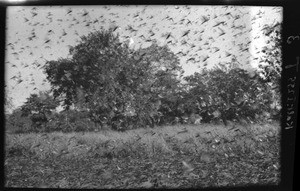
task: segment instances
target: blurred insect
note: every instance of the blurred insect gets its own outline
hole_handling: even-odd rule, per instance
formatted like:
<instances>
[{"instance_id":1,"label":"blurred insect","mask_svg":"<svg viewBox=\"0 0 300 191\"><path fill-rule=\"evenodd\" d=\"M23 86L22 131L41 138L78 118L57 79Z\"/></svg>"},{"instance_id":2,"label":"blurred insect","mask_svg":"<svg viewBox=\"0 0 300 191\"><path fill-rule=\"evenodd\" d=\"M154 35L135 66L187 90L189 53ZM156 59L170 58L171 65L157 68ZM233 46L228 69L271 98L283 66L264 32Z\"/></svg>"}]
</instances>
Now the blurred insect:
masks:
<instances>
[{"instance_id":1,"label":"blurred insect","mask_svg":"<svg viewBox=\"0 0 300 191\"><path fill-rule=\"evenodd\" d=\"M72 9L68 9L67 14L67 15L71 13L72 13Z\"/></svg>"},{"instance_id":2,"label":"blurred insect","mask_svg":"<svg viewBox=\"0 0 300 191\"><path fill-rule=\"evenodd\" d=\"M202 16L201 19L203 21L199 24L203 24L209 21L209 18L206 16Z\"/></svg>"},{"instance_id":3,"label":"blurred insect","mask_svg":"<svg viewBox=\"0 0 300 191\"><path fill-rule=\"evenodd\" d=\"M45 40L44 44L46 44L50 42L52 40L48 39L46 40Z\"/></svg>"},{"instance_id":4,"label":"blurred insect","mask_svg":"<svg viewBox=\"0 0 300 191\"><path fill-rule=\"evenodd\" d=\"M182 36L181 37L187 36L190 32L190 30L186 30L188 31L184 31Z\"/></svg>"}]
</instances>

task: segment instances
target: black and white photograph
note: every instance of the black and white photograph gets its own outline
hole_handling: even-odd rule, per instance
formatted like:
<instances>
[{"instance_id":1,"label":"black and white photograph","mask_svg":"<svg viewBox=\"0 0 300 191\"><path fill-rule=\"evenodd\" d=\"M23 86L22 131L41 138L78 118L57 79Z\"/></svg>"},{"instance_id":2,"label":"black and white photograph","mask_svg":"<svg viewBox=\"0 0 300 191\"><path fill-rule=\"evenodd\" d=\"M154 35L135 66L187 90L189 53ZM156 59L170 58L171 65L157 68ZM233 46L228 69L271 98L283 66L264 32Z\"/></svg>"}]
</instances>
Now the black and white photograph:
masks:
<instances>
[{"instance_id":1,"label":"black and white photograph","mask_svg":"<svg viewBox=\"0 0 300 191\"><path fill-rule=\"evenodd\" d=\"M4 186L26 188L111 189L182 188L219 188L267 185L279 185L281 181L280 147L282 108L281 96L283 6L201 5L54 5L30 6L8 6L6 10L5 49L5 109Z\"/></svg>"}]
</instances>

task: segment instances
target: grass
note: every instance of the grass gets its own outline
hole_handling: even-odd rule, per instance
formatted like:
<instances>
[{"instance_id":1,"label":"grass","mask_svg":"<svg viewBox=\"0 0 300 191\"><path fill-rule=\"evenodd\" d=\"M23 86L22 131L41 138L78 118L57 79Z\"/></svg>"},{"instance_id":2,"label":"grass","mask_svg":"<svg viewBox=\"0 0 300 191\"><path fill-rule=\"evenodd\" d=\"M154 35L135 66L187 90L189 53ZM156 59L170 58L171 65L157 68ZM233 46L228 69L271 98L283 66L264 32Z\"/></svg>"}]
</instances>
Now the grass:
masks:
<instances>
[{"instance_id":1,"label":"grass","mask_svg":"<svg viewBox=\"0 0 300 191\"><path fill-rule=\"evenodd\" d=\"M6 186L11 187L38 187L95 188L155 188L164 187L171 188L225 186L233 186L251 184L279 184L279 148L280 126L276 124L254 125L232 125L228 126L203 124L201 125L184 125L157 127L153 129L137 129L124 132L117 132L108 130L97 132L75 133L63 133L57 132L45 134L6 134L6 155L5 162ZM17 169L22 167L23 171Z\"/></svg>"}]
</instances>

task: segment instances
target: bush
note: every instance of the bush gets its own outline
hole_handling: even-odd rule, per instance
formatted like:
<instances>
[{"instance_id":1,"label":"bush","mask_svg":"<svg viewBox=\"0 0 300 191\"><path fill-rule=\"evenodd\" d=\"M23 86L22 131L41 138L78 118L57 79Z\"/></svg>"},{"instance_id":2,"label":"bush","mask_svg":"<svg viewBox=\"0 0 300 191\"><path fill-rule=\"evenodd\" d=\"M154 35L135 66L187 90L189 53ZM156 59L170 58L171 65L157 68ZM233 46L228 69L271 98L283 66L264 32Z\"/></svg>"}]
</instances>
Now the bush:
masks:
<instances>
[{"instance_id":1,"label":"bush","mask_svg":"<svg viewBox=\"0 0 300 191\"><path fill-rule=\"evenodd\" d=\"M29 117L26 117L22 116L22 111L19 109L17 109L13 111L13 113L8 115L6 119L6 131L13 133L26 133L31 132L33 131L32 124L32 123Z\"/></svg>"},{"instance_id":2,"label":"bush","mask_svg":"<svg viewBox=\"0 0 300 191\"><path fill-rule=\"evenodd\" d=\"M63 111L59 113L56 113L52 116L47 125L47 131L49 132L58 131L66 132L93 131L99 128L89 119L89 117L88 112L84 111L68 110L67 111Z\"/></svg>"}]
</instances>

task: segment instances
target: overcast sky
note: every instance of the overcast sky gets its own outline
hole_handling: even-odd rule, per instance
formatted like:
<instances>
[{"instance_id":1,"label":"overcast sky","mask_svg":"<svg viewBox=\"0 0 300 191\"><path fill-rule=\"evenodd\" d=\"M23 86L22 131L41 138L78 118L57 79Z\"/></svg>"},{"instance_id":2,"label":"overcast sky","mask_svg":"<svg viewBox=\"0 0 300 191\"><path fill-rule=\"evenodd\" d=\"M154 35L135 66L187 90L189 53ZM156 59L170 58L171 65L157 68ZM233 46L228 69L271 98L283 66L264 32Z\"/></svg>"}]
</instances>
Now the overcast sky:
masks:
<instances>
[{"instance_id":1,"label":"overcast sky","mask_svg":"<svg viewBox=\"0 0 300 191\"><path fill-rule=\"evenodd\" d=\"M256 68L259 61L258 57L262 55L261 48L266 45L268 38L263 33L263 28L267 25L271 25L282 21L282 7L221 6L44 6L38 7L26 6L22 7L14 6L7 9L6 51L6 72L6 88L9 96L13 98L13 104L17 107L23 104L31 93L36 93L40 91L49 90L50 86L41 68L47 60L56 60L60 57L64 58L69 57L69 47L77 44L81 36L97 30L106 29L119 26L114 32L119 34L122 41L129 40L133 48L148 47L154 39L161 45L167 44L170 48L180 59L185 75L189 75L205 67L209 68L218 63L224 63L236 60L247 69Z\"/></svg>"}]
</instances>

